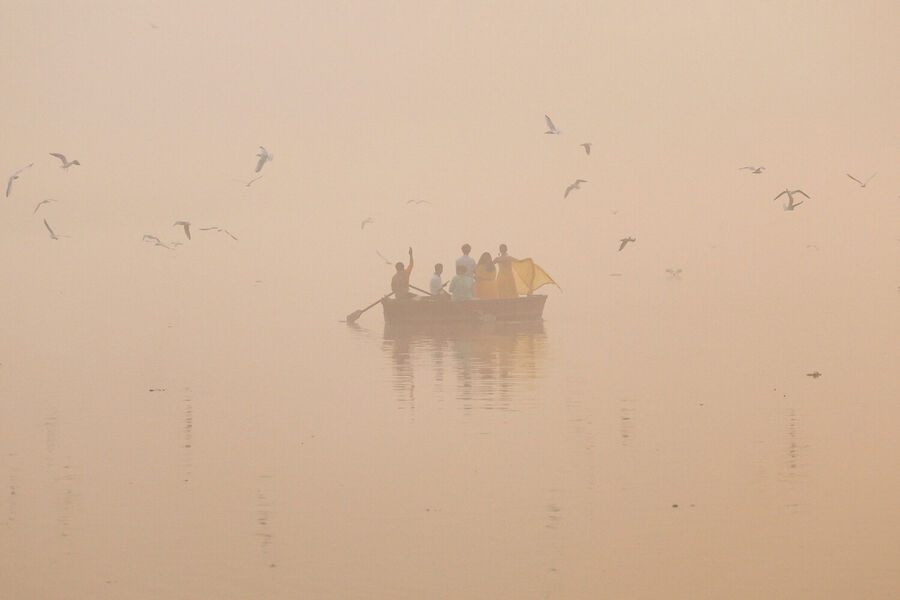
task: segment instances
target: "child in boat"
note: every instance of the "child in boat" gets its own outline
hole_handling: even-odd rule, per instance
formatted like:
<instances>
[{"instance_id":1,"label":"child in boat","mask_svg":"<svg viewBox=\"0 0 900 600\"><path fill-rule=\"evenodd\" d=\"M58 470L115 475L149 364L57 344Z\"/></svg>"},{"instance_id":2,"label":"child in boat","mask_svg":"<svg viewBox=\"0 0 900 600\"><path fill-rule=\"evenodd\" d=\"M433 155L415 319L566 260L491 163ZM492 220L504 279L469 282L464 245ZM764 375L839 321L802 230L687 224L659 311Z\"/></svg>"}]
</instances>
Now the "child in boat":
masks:
<instances>
[{"instance_id":1,"label":"child in boat","mask_svg":"<svg viewBox=\"0 0 900 600\"><path fill-rule=\"evenodd\" d=\"M451 281L449 286L449 290L451 294L451 300L456 301L467 300L471 300L473 296L474 279L467 274L467 267L462 264L457 264L456 268L457 274Z\"/></svg>"},{"instance_id":2,"label":"child in boat","mask_svg":"<svg viewBox=\"0 0 900 600\"><path fill-rule=\"evenodd\" d=\"M430 280L429 290L432 296L439 296L444 293L443 288L442 276L443 266L441 262L434 265L434 272Z\"/></svg>"}]
</instances>

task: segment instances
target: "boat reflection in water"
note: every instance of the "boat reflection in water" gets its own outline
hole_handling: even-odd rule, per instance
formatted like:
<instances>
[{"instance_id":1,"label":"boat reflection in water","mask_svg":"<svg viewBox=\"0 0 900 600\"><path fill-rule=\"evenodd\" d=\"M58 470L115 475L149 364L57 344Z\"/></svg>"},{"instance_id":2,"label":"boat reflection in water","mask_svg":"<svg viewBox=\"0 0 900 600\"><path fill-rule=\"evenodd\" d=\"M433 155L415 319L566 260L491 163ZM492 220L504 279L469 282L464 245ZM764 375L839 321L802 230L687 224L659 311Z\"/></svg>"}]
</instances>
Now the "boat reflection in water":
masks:
<instances>
[{"instance_id":1,"label":"boat reflection in water","mask_svg":"<svg viewBox=\"0 0 900 600\"><path fill-rule=\"evenodd\" d=\"M386 323L382 348L391 359L393 368L392 382L398 400L413 410L417 401L458 402L463 409L499 409L514 410L535 403L537 395L537 382L541 380L548 349L543 320L532 320L519 322L470 322L448 323Z\"/></svg>"}]
</instances>

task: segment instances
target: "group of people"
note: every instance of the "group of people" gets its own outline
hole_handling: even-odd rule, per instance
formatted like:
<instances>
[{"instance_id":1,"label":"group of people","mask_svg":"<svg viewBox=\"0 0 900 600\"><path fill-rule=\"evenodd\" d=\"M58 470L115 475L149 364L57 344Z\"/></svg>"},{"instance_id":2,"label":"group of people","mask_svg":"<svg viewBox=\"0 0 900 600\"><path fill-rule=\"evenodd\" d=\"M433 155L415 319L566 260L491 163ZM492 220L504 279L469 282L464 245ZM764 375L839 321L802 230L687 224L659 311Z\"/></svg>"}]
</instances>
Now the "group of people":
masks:
<instances>
[{"instance_id":1,"label":"group of people","mask_svg":"<svg viewBox=\"0 0 900 600\"><path fill-rule=\"evenodd\" d=\"M468 243L461 246L462 254L455 262L456 275L450 280L449 286L442 280L443 266L440 262L435 264L429 287L429 293L432 298L449 298L454 301L497 298L514 298L518 296L512 265L517 259L509 255L506 244L499 245L499 255L493 258L489 252L484 252L477 262L470 256L471 247ZM402 299L411 297L409 279L414 264L412 248L409 248L409 266L399 262L395 264L396 272L392 278L391 289L396 298Z\"/></svg>"}]
</instances>

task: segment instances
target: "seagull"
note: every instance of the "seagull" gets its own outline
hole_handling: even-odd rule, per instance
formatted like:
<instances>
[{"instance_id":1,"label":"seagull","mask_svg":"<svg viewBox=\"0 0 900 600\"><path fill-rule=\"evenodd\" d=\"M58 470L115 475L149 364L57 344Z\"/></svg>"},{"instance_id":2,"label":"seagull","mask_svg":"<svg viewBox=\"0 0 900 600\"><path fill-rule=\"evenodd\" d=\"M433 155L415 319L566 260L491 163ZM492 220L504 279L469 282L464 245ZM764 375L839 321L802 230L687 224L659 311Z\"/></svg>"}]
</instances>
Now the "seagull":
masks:
<instances>
[{"instance_id":1,"label":"seagull","mask_svg":"<svg viewBox=\"0 0 900 600\"><path fill-rule=\"evenodd\" d=\"M173 248L158 240L154 244L154 246L160 246L170 250L173 250Z\"/></svg>"},{"instance_id":2,"label":"seagull","mask_svg":"<svg viewBox=\"0 0 900 600\"><path fill-rule=\"evenodd\" d=\"M810 197L803 191L798 189L794 190L790 190L786 188L786 189L777 195L773 200L773 201L778 199L783 195L787 194L788 198L788 204L784 205L784 210L788 210L792 211L796 207L803 203L803 201L794 204L793 194L800 194L809 199Z\"/></svg>"},{"instance_id":3,"label":"seagull","mask_svg":"<svg viewBox=\"0 0 900 600\"><path fill-rule=\"evenodd\" d=\"M680 268L677 269L667 268L666 271L672 278L680 278L680 274L682 273L682 269Z\"/></svg>"},{"instance_id":4,"label":"seagull","mask_svg":"<svg viewBox=\"0 0 900 600\"><path fill-rule=\"evenodd\" d=\"M67 169L75 164L80 166L80 162L77 160L68 161L64 155L60 153L50 153L50 155L60 159L62 163L60 168Z\"/></svg>"},{"instance_id":5,"label":"seagull","mask_svg":"<svg viewBox=\"0 0 900 600\"><path fill-rule=\"evenodd\" d=\"M250 187L253 183L263 177L262 176L262 175L259 176L254 178L249 180L250 181L245 182L242 180L236 180L234 181L239 181L244 184L245 187Z\"/></svg>"},{"instance_id":6,"label":"seagull","mask_svg":"<svg viewBox=\"0 0 900 600\"><path fill-rule=\"evenodd\" d=\"M543 132L546 134L553 134L557 135L561 133L556 127L548 115L545 114L545 119L548 129L548 131Z\"/></svg>"},{"instance_id":7,"label":"seagull","mask_svg":"<svg viewBox=\"0 0 900 600\"><path fill-rule=\"evenodd\" d=\"M142 241L160 243L160 241L158 237L148 234L144 234L142 238Z\"/></svg>"},{"instance_id":8,"label":"seagull","mask_svg":"<svg viewBox=\"0 0 900 600\"><path fill-rule=\"evenodd\" d=\"M631 237L627 237L619 240L620 241L620 245L617 251L621 251L629 242L635 242L637 238Z\"/></svg>"},{"instance_id":9,"label":"seagull","mask_svg":"<svg viewBox=\"0 0 900 600\"><path fill-rule=\"evenodd\" d=\"M388 265L392 265L394 264L385 257L378 251L376 249L376 254Z\"/></svg>"},{"instance_id":10,"label":"seagull","mask_svg":"<svg viewBox=\"0 0 900 600\"><path fill-rule=\"evenodd\" d=\"M57 240L63 236L58 236L52 229L47 222L46 219L43 219L43 222L49 233L52 240Z\"/></svg>"},{"instance_id":11,"label":"seagull","mask_svg":"<svg viewBox=\"0 0 900 600\"><path fill-rule=\"evenodd\" d=\"M260 152L256 156L260 158L256 165L255 172L259 172L267 161L273 161L274 155L269 153L263 146L260 146Z\"/></svg>"},{"instance_id":12,"label":"seagull","mask_svg":"<svg viewBox=\"0 0 900 600\"><path fill-rule=\"evenodd\" d=\"M579 145L584 148L587 155L590 155L591 151L592 143L590 142L586 142L588 143L583 143Z\"/></svg>"},{"instance_id":13,"label":"seagull","mask_svg":"<svg viewBox=\"0 0 900 600\"><path fill-rule=\"evenodd\" d=\"M53 202L57 202L57 200L50 198L52 199L45 199L39 202L36 206L33 212L34 215L42 205Z\"/></svg>"},{"instance_id":14,"label":"seagull","mask_svg":"<svg viewBox=\"0 0 900 600\"><path fill-rule=\"evenodd\" d=\"M407 204L417 204L415 205L424 204L432 204L431 202L426 200L421 200L411 199L407 201Z\"/></svg>"},{"instance_id":15,"label":"seagull","mask_svg":"<svg viewBox=\"0 0 900 600\"><path fill-rule=\"evenodd\" d=\"M871 176L863 182L848 173L846 175L860 185L860 187L865 188L868 183L877 175L877 172Z\"/></svg>"},{"instance_id":16,"label":"seagull","mask_svg":"<svg viewBox=\"0 0 900 600\"><path fill-rule=\"evenodd\" d=\"M746 167L742 167L738 170L750 170L752 175L753 174L761 174L763 170L765 170L764 166L757 167L751 166L744 166Z\"/></svg>"},{"instance_id":17,"label":"seagull","mask_svg":"<svg viewBox=\"0 0 900 600\"><path fill-rule=\"evenodd\" d=\"M28 165L20 169L15 172L9 177L6 192L6 197L9 197L11 191L11 187L14 180L18 179L20 174L27 169L34 165L31 163Z\"/></svg>"},{"instance_id":18,"label":"seagull","mask_svg":"<svg viewBox=\"0 0 900 600\"><path fill-rule=\"evenodd\" d=\"M187 221L180 220L173 223L173 226L183 226L185 234L188 240L192 239L191 238L190 227L191 223Z\"/></svg>"},{"instance_id":19,"label":"seagull","mask_svg":"<svg viewBox=\"0 0 900 600\"><path fill-rule=\"evenodd\" d=\"M806 376L811 377L815 379L822 376L822 374L818 371L813 371L815 372L807 373Z\"/></svg>"},{"instance_id":20,"label":"seagull","mask_svg":"<svg viewBox=\"0 0 900 600\"><path fill-rule=\"evenodd\" d=\"M564 199L568 196L571 191L580 189L580 184L588 181L581 179L576 179L574 183L570 184L566 189L564 193Z\"/></svg>"},{"instance_id":21,"label":"seagull","mask_svg":"<svg viewBox=\"0 0 900 600\"><path fill-rule=\"evenodd\" d=\"M199 228L202 231L208 231L213 230L219 232L225 233L229 236L236 241L239 239L227 230L221 227L214 226L212 227Z\"/></svg>"},{"instance_id":22,"label":"seagull","mask_svg":"<svg viewBox=\"0 0 900 600\"><path fill-rule=\"evenodd\" d=\"M361 229L364 229L365 226L374 222L374 219L371 217L367 217L366 219L361 222Z\"/></svg>"}]
</instances>

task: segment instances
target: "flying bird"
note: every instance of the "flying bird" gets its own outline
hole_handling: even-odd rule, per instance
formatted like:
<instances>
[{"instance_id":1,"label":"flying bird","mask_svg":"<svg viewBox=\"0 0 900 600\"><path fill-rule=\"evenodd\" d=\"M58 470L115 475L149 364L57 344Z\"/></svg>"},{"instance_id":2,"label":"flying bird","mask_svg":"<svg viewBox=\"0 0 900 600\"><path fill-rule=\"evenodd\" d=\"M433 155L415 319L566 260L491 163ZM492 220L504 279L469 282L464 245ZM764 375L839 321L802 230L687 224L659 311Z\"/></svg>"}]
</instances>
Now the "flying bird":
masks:
<instances>
[{"instance_id":1,"label":"flying bird","mask_svg":"<svg viewBox=\"0 0 900 600\"><path fill-rule=\"evenodd\" d=\"M815 372L807 373L806 376L811 377L815 379L820 377L823 375L819 372L817 371L813 371Z\"/></svg>"},{"instance_id":2,"label":"flying bird","mask_svg":"<svg viewBox=\"0 0 900 600\"><path fill-rule=\"evenodd\" d=\"M249 187L256 181L262 178L263 176L264 175L260 175L256 177L249 180L249 181L245 182L242 180L236 180L234 181L239 181L244 184L245 187Z\"/></svg>"},{"instance_id":3,"label":"flying bird","mask_svg":"<svg viewBox=\"0 0 900 600\"><path fill-rule=\"evenodd\" d=\"M413 199L407 200L407 204L417 204L415 205L424 204L432 204L430 201L426 200L418 199L420 200Z\"/></svg>"},{"instance_id":4,"label":"flying bird","mask_svg":"<svg viewBox=\"0 0 900 600\"><path fill-rule=\"evenodd\" d=\"M20 169L15 172L9 177L6 192L6 197L9 197L11 191L11 187L14 180L18 179L20 174L24 171L33 166L33 162L28 165Z\"/></svg>"},{"instance_id":5,"label":"flying bird","mask_svg":"<svg viewBox=\"0 0 900 600\"><path fill-rule=\"evenodd\" d=\"M545 119L548 129L548 131L543 132L546 134L553 134L557 135L561 133L554 124L548 115L545 114Z\"/></svg>"},{"instance_id":6,"label":"flying bird","mask_svg":"<svg viewBox=\"0 0 900 600\"><path fill-rule=\"evenodd\" d=\"M637 238L631 237L626 237L619 240L620 241L620 245L617 251L621 251L629 242L635 242Z\"/></svg>"},{"instance_id":7,"label":"flying bird","mask_svg":"<svg viewBox=\"0 0 900 600\"><path fill-rule=\"evenodd\" d=\"M191 223L187 221L180 220L173 223L173 227L176 226L182 226L184 230L186 236L189 241L191 238L190 227Z\"/></svg>"},{"instance_id":8,"label":"flying bird","mask_svg":"<svg viewBox=\"0 0 900 600\"><path fill-rule=\"evenodd\" d=\"M80 162L77 160L68 161L64 155L60 153L50 153L50 155L55 157L59 159L62 163L60 168L67 169L75 164L80 166Z\"/></svg>"},{"instance_id":9,"label":"flying bird","mask_svg":"<svg viewBox=\"0 0 900 600\"><path fill-rule=\"evenodd\" d=\"M47 219L43 219L43 222L45 226L49 233L52 240L58 240L58 239L63 236L58 236L52 229L46 220Z\"/></svg>"},{"instance_id":10,"label":"flying bird","mask_svg":"<svg viewBox=\"0 0 900 600\"><path fill-rule=\"evenodd\" d=\"M793 197L794 194L800 194L808 199L810 198L806 193L799 189L793 190L785 189L774 198L773 201L777 199L786 194L788 197L788 203L783 206L785 211L792 211L797 206L798 206L804 202L802 201L795 203Z\"/></svg>"},{"instance_id":11,"label":"flying bird","mask_svg":"<svg viewBox=\"0 0 900 600\"><path fill-rule=\"evenodd\" d=\"M680 274L682 273L682 269L680 268L677 269L667 268L666 271L672 278L680 278Z\"/></svg>"},{"instance_id":12,"label":"flying bird","mask_svg":"<svg viewBox=\"0 0 900 600\"><path fill-rule=\"evenodd\" d=\"M388 265L392 265L394 264L385 257L378 251L376 249L376 254Z\"/></svg>"},{"instance_id":13,"label":"flying bird","mask_svg":"<svg viewBox=\"0 0 900 600\"><path fill-rule=\"evenodd\" d=\"M367 217L366 219L361 222L361 229L364 229L365 226L374 222L374 219L371 217Z\"/></svg>"},{"instance_id":14,"label":"flying bird","mask_svg":"<svg viewBox=\"0 0 900 600\"><path fill-rule=\"evenodd\" d=\"M865 188L868 183L877 175L877 172L871 176L863 182L848 173L846 175L854 181L858 183L860 187Z\"/></svg>"},{"instance_id":15,"label":"flying bird","mask_svg":"<svg viewBox=\"0 0 900 600\"><path fill-rule=\"evenodd\" d=\"M41 201L35 206L33 213L34 215L42 205L53 202L57 202L57 200L53 199L45 199Z\"/></svg>"},{"instance_id":16,"label":"flying bird","mask_svg":"<svg viewBox=\"0 0 900 600\"><path fill-rule=\"evenodd\" d=\"M585 149L586 155L590 155L591 151L592 143L590 142L586 142L588 143L583 143L579 145Z\"/></svg>"},{"instance_id":17,"label":"flying bird","mask_svg":"<svg viewBox=\"0 0 900 600\"><path fill-rule=\"evenodd\" d=\"M751 166L744 166L746 167L742 167L738 170L750 170L752 175L753 174L761 174L763 170L765 170L764 166L757 167Z\"/></svg>"},{"instance_id":18,"label":"flying bird","mask_svg":"<svg viewBox=\"0 0 900 600\"><path fill-rule=\"evenodd\" d=\"M273 161L274 155L270 153L262 146L260 146L260 152L256 156L260 158L256 165L255 172L259 172L263 167L266 162Z\"/></svg>"},{"instance_id":19,"label":"flying bird","mask_svg":"<svg viewBox=\"0 0 900 600\"><path fill-rule=\"evenodd\" d=\"M570 184L566 189L564 193L564 199L574 190L580 190L580 184L588 181L581 179L576 179L574 183Z\"/></svg>"},{"instance_id":20,"label":"flying bird","mask_svg":"<svg viewBox=\"0 0 900 600\"><path fill-rule=\"evenodd\" d=\"M224 233L231 237L231 238L236 241L239 239L226 229L216 226L210 227L200 228L200 231L215 231Z\"/></svg>"},{"instance_id":21,"label":"flying bird","mask_svg":"<svg viewBox=\"0 0 900 600\"><path fill-rule=\"evenodd\" d=\"M147 242L151 242L160 243L160 241L158 237L148 234L144 234L142 238L142 241Z\"/></svg>"}]
</instances>

